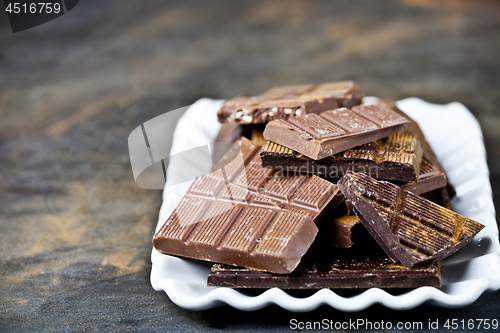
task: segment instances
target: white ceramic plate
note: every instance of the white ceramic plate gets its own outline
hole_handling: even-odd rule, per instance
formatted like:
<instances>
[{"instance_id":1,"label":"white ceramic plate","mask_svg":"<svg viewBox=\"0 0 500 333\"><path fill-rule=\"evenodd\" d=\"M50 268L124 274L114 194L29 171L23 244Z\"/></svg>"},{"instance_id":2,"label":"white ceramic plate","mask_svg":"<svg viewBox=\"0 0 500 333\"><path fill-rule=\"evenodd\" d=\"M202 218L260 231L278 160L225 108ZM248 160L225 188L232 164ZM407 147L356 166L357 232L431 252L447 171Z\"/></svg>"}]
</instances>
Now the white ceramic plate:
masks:
<instances>
[{"instance_id":1,"label":"white ceramic plate","mask_svg":"<svg viewBox=\"0 0 500 333\"><path fill-rule=\"evenodd\" d=\"M334 291L326 289L311 292L309 297L296 297L277 288L270 289L256 296L245 294L236 289L205 286L210 266L196 263L162 254L153 249L152 258L151 284L155 290L165 292L175 304L190 310L203 310L227 304L241 310L252 311L274 304L291 311L300 312L310 311L322 305L327 305L343 311L360 311L376 303L395 309L410 309L424 303L445 307L461 307L473 303L485 290L496 290L500 288L500 246L485 151L481 129L476 119L462 104L435 105L416 98L409 98L398 102L398 106L418 123L447 172L458 194L452 202L456 211L487 226L468 245L442 262L442 288L423 287L396 294L377 288L362 290L353 296L343 297ZM191 106L179 121L175 130L171 154L204 145L213 140L220 127L215 115L222 101L202 99ZM190 182L172 186L166 186L163 193L163 204L160 210L157 231L166 220L189 187ZM170 167L167 171L167 179L174 171ZM365 98L365 102L374 102L376 98Z\"/></svg>"}]
</instances>

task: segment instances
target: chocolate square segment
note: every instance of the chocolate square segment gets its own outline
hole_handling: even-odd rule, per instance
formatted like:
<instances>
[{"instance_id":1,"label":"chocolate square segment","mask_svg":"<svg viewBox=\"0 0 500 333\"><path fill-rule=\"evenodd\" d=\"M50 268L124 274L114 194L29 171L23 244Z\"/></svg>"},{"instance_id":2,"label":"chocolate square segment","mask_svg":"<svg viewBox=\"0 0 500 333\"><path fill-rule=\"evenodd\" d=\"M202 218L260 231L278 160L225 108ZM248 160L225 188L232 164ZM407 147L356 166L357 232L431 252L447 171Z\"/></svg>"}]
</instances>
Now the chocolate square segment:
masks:
<instances>
[{"instance_id":1,"label":"chocolate square segment","mask_svg":"<svg viewBox=\"0 0 500 333\"><path fill-rule=\"evenodd\" d=\"M399 114L395 112L385 104L381 103L381 104L368 105L356 106L351 110L376 124L380 127L385 127L392 126L409 122L406 118Z\"/></svg>"},{"instance_id":2,"label":"chocolate square segment","mask_svg":"<svg viewBox=\"0 0 500 333\"><path fill-rule=\"evenodd\" d=\"M354 133L373 129L377 129L377 125L370 121L360 116L354 112L348 109L344 108L322 112L320 115L327 120L332 123L342 128L347 132Z\"/></svg>"},{"instance_id":3,"label":"chocolate square segment","mask_svg":"<svg viewBox=\"0 0 500 333\"><path fill-rule=\"evenodd\" d=\"M264 189L262 192L262 196L279 201L284 202L288 202L291 197L299 188L306 179L306 176L301 175L291 176L282 175L281 172L278 172L271 181Z\"/></svg>"},{"instance_id":4,"label":"chocolate square segment","mask_svg":"<svg viewBox=\"0 0 500 333\"><path fill-rule=\"evenodd\" d=\"M298 117L290 118L290 123L296 126L305 131L309 134L319 139L337 136L346 133L346 131L332 123L325 120L319 116L315 114L310 114L302 117Z\"/></svg>"},{"instance_id":5,"label":"chocolate square segment","mask_svg":"<svg viewBox=\"0 0 500 333\"><path fill-rule=\"evenodd\" d=\"M242 266L282 274L292 272L314 240L318 230L316 223L328 216L340 203L342 196L336 196L338 190L337 186L316 176L290 175L261 167L257 147L247 139L241 139L236 144L241 147L241 153L236 157L245 167L236 174L236 167L229 167L234 163L230 159L225 168L227 177L223 177L222 170L217 170L208 175L201 176L194 181L179 205L153 238L154 247L162 253L209 261ZM317 188L309 189L310 185Z\"/></svg>"}]
</instances>

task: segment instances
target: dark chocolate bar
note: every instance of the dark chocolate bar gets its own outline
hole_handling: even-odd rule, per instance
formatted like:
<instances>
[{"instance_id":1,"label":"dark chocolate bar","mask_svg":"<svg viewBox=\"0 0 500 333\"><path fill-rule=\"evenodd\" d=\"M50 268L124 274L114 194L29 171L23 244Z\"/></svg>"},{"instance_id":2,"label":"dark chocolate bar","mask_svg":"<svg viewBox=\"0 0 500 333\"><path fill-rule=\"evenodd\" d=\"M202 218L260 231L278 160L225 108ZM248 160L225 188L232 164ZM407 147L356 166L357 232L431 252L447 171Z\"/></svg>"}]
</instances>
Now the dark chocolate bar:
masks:
<instances>
[{"instance_id":1,"label":"dark chocolate bar","mask_svg":"<svg viewBox=\"0 0 500 333\"><path fill-rule=\"evenodd\" d=\"M217 114L219 122L231 122L245 124L249 124L266 123L275 119L287 119L290 117L303 115L309 113L317 113L343 106L350 107L360 103L363 96L358 85L351 81L342 81L315 85L311 84L279 87L273 88L260 95L249 97L241 96L225 101L221 107Z\"/></svg>"},{"instance_id":2,"label":"dark chocolate bar","mask_svg":"<svg viewBox=\"0 0 500 333\"><path fill-rule=\"evenodd\" d=\"M366 228L391 259L399 261L409 269L417 264L435 262L450 255L469 243L472 239L485 226L405 190L391 183L383 181L378 181L364 174L349 172L336 183L346 198L353 206L356 214Z\"/></svg>"},{"instance_id":3,"label":"dark chocolate bar","mask_svg":"<svg viewBox=\"0 0 500 333\"><path fill-rule=\"evenodd\" d=\"M336 178L343 176L348 171L361 172L378 179L401 181L418 181L420 172L422 156L422 151L417 137L407 132L392 135L387 138L352 148L348 150L319 160L315 160L296 152L291 149L270 141L265 141L260 155L263 167L291 171L305 172L325 175L329 177Z\"/></svg>"},{"instance_id":4,"label":"dark chocolate bar","mask_svg":"<svg viewBox=\"0 0 500 333\"><path fill-rule=\"evenodd\" d=\"M367 251L360 255L350 255L352 250L327 251L335 255L316 255L322 259L316 260L305 257L294 272L284 275L274 274L250 269L217 264L213 266L208 276L207 285L212 286L239 288L267 288L294 289L320 289L324 288L337 289L349 289L377 287L382 288L414 288L424 286L441 287L441 281L440 266L436 263L425 266L420 266L409 269L400 264L396 264L381 251Z\"/></svg>"},{"instance_id":5,"label":"dark chocolate bar","mask_svg":"<svg viewBox=\"0 0 500 333\"><path fill-rule=\"evenodd\" d=\"M309 114L299 117L292 117L287 120L280 119L269 122L266 127L263 134L265 139L292 149L314 160L319 160L346 150L375 141L406 130L409 120L395 112L385 104L377 104L375 105L362 105L356 106L351 109L343 108L326 111L319 114Z\"/></svg>"}]
</instances>

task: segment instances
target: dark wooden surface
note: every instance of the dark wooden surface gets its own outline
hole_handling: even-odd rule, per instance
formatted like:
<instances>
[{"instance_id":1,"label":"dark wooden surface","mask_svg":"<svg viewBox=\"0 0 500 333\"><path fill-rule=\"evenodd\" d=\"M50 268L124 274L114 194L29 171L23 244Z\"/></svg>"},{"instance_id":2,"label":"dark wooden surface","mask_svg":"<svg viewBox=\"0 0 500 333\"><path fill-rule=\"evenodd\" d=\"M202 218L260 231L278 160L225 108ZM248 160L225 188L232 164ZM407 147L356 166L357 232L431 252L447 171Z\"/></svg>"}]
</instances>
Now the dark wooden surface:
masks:
<instances>
[{"instance_id":1,"label":"dark wooden surface","mask_svg":"<svg viewBox=\"0 0 500 333\"><path fill-rule=\"evenodd\" d=\"M72 11L53 22L13 35L4 12L0 13L0 331L92 331L97 330L200 331L238 330L263 331L288 329L289 320L354 319L423 321L498 317L500 291L487 293L469 307L451 310L425 306L406 312L391 311L376 305L360 313L341 313L325 306L311 313L293 314L274 306L251 314L226 307L198 312L180 309L163 293L153 291L149 283L151 242L161 201L161 191L142 190L134 184L127 149L127 135L140 124L167 111L190 104L201 97L226 98L242 93L254 94L276 85L352 79L359 83L366 94L395 99L416 96L435 103L462 102L472 111L481 124L484 133L495 203L498 210L500 197L500 3L496 1L434 1L428 0L376 1L121 1L83 0Z\"/></svg>"}]
</instances>

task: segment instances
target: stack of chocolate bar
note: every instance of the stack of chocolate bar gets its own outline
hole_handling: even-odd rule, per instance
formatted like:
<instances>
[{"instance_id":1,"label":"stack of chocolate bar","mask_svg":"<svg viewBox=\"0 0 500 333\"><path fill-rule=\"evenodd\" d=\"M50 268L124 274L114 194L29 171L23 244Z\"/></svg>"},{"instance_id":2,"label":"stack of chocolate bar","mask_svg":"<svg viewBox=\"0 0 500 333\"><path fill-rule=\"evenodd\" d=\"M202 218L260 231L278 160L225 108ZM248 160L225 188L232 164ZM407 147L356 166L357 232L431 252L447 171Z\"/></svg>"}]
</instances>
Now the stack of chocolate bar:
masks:
<instances>
[{"instance_id":1,"label":"stack of chocolate bar","mask_svg":"<svg viewBox=\"0 0 500 333\"><path fill-rule=\"evenodd\" d=\"M417 124L390 102L368 105L362 104L362 94L357 84L349 81L309 85L278 87L252 97L241 96L224 102L217 115L222 126L216 141L235 144L214 146L214 172L199 177L194 181L177 207L153 238L154 247L162 253L215 263L208 277L208 285L242 288L316 289L325 288L409 288L441 285L439 261L465 246L484 226L452 211L451 201L454 191L442 167Z\"/></svg>"}]
</instances>

